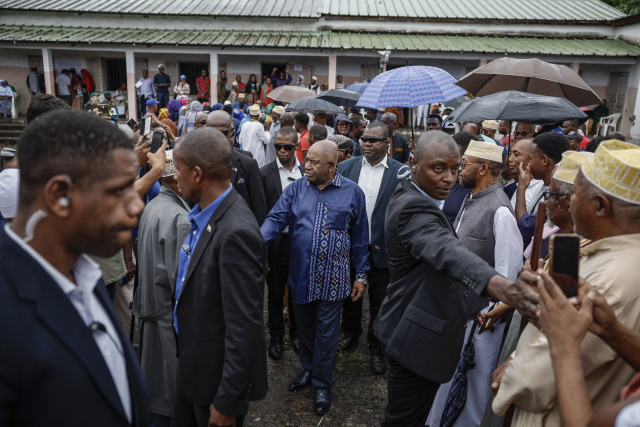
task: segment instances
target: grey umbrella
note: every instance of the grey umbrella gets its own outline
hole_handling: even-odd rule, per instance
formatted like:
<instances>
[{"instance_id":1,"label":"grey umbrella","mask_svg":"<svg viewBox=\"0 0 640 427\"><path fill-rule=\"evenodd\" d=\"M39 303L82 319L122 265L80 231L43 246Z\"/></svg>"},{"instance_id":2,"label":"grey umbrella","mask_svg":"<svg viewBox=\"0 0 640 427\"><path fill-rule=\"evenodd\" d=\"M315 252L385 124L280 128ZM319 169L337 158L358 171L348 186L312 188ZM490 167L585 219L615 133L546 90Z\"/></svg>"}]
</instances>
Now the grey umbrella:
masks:
<instances>
[{"instance_id":1,"label":"grey umbrella","mask_svg":"<svg viewBox=\"0 0 640 427\"><path fill-rule=\"evenodd\" d=\"M328 114L344 114L344 110L336 105L322 99L320 99L316 96L310 96L301 98L287 105L285 109L286 112L296 112L315 113L316 110L324 110Z\"/></svg>"},{"instance_id":2,"label":"grey umbrella","mask_svg":"<svg viewBox=\"0 0 640 427\"><path fill-rule=\"evenodd\" d=\"M601 100L576 72L567 66L552 64L536 59L499 58L469 73L455 83L478 97L492 94L503 91L514 90L536 94L565 98L580 107L595 104L599 104Z\"/></svg>"},{"instance_id":3,"label":"grey umbrella","mask_svg":"<svg viewBox=\"0 0 640 427\"><path fill-rule=\"evenodd\" d=\"M540 125L550 124L568 120L585 118L586 114L567 99L515 91L505 91L471 100L463 104L447 117L446 122L459 122L485 120L489 119L514 121Z\"/></svg>"},{"instance_id":4,"label":"grey umbrella","mask_svg":"<svg viewBox=\"0 0 640 427\"><path fill-rule=\"evenodd\" d=\"M332 89L319 95L318 98L339 106L355 107L361 95L359 93L341 89Z\"/></svg>"}]
</instances>

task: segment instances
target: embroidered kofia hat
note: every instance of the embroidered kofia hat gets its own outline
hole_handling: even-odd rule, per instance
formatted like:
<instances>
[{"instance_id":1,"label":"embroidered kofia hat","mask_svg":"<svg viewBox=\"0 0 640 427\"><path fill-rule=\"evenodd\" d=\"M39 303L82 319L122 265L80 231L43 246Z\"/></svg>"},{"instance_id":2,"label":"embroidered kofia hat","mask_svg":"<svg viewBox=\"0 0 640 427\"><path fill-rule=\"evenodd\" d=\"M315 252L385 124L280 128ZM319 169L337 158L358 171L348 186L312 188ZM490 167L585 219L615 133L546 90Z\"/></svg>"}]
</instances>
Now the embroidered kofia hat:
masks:
<instances>
[{"instance_id":1,"label":"embroidered kofia hat","mask_svg":"<svg viewBox=\"0 0 640 427\"><path fill-rule=\"evenodd\" d=\"M487 129L496 130L498 129L499 125L497 121L493 120L486 120L482 122L482 127Z\"/></svg>"},{"instance_id":2,"label":"embroidered kofia hat","mask_svg":"<svg viewBox=\"0 0 640 427\"><path fill-rule=\"evenodd\" d=\"M567 151L562 154L562 159L554 173L553 178L570 184L573 184L578 173L582 165L588 161L593 155L593 153L584 151L583 152Z\"/></svg>"},{"instance_id":3,"label":"embroidered kofia hat","mask_svg":"<svg viewBox=\"0 0 640 427\"><path fill-rule=\"evenodd\" d=\"M250 116L259 116L260 114L260 106L256 104L254 104L250 106L249 109Z\"/></svg>"},{"instance_id":4,"label":"embroidered kofia hat","mask_svg":"<svg viewBox=\"0 0 640 427\"><path fill-rule=\"evenodd\" d=\"M482 141L478 141L472 140L469 145L465 153L467 155L479 158L496 162L501 163L503 162L502 155L504 151L504 148L495 144Z\"/></svg>"},{"instance_id":5,"label":"embroidered kofia hat","mask_svg":"<svg viewBox=\"0 0 640 427\"><path fill-rule=\"evenodd\" d=\"M640 150L638 146L617 140L609 140L601 143L597 148L594 156L582 166L583 173L590 182L607 193L622 200L635 204L640 204Z\"/></svg>"}]
</instances>

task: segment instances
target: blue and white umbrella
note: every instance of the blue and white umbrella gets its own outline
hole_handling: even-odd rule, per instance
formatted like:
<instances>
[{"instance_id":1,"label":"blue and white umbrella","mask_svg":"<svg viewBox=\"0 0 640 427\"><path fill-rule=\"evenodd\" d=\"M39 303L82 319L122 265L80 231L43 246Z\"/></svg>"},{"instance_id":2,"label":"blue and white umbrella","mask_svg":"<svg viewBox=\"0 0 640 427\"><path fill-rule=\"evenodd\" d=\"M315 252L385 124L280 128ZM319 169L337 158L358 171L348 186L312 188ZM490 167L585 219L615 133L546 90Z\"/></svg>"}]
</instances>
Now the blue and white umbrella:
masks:
<instances>
[{"instance_id":1,"label":"blue and white umbrella","mask_svg":"<svg viewBox=\"0 0 640 427\"><path fill-rule=\"evenodd\" d=\"M346 86L346 90L356 92L362 95L366 89L369 85L368 81L363 83L355 83L347 87Z\"/></svg>"},{"instance_id":2,"label":"blue and white umbrella","mask_svg":"<svg viewBox=\"0 0 640 427\"><path fill-rule=\"evenodd\" d=\"M440 68L428 66L406 66L385 72L375 77L368 86L359 100L357 106L369 108L403 107L410 108L421 105L439 102L445 102L454 98L467 94L466 90L455 85L456 79L448 73Z\"/></svg>"}]
</instances>

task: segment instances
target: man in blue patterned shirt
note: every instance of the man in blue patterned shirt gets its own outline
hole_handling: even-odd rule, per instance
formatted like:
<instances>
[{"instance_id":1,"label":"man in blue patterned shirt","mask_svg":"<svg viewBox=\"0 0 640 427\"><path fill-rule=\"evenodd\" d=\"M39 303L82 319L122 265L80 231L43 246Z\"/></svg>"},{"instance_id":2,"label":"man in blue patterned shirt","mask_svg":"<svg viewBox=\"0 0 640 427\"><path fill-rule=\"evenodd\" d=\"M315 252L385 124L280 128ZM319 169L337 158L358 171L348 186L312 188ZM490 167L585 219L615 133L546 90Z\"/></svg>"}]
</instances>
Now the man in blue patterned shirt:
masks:
<instances>
[{"instance_id":1,"label":"man in blue patterned shirt","mask_svg":"<svg viewBox=\"0 0 640 427\"><path fill-rule=\"evenodd\" d=\"M305 162L305 179L299 179L286 188L260 229L267 245L289 225L291 241L291 259L288 282L293 294L299 341L299 355L304 371L291 382L289 389L294 392L311 386L315 386L314 411L319 414L325 413L331 405L330 388L334 380L332 373L336 360L339 335L340 314L344 298L350 296L355 301L362 297L367 283L369 234L364 193L357 184L341 176L336 170L338 151L336 144L326 140L315 143L309 150ZM350 283L350 266L355 268L356 276L354 283Z\"/></svg>"}]
</instances>

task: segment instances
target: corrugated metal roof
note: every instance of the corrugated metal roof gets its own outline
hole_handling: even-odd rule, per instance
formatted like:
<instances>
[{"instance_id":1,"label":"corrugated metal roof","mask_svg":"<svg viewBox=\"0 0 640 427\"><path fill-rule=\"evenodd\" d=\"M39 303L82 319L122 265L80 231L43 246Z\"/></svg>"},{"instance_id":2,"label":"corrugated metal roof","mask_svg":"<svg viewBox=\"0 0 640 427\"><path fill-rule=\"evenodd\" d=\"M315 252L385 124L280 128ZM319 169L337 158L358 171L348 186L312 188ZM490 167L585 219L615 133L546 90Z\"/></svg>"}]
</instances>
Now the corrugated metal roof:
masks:
<instances>
[{"instance_id":1,"label":"corrugated metal roof","mask_svg":"<svg viewBox=\"0 0 640 427\"><path fill-rule=\"evenodd\" d=\"M399 51L501 53L528 55L553 55L632 57L640 56L640 48L620 40L600 39L555 38L500 37L385 33L370 33L311 31L306 32L276 31L211 31L124 29L113 28L0 26L0 42L54 43L77 44L75 43L161 45L247 47L364 50L386 50Z\"/></svg>"},{"instance_id":2,"label":"corrugated metal roof","mask_svg":"<svg viewBox=\"0 0 640 427\"><path fill-rule=\"evenodd\" d=\"M0 9L110 13L125 13L151 15L185 15L318 18L322 15L333 17L359 17L369 19L431 20L466 19L548 21L602 21L618 19L627 15L599 0L413 0L409 1L389 0L268 0L179 0L20 0L0 0Z\"/></svg>"},{"instance_id":3,"label":"corrugated metal roof","mask_svg":"<svg viewBox=\"0 0 640 427\"><path fill-rule=\"evenodd\" d=\"M324 6L320 9L321 14L333 17L359 17L371 19L402 18L413 20L481 19L496 20L561 21L600 21L613 20L627 16L623 12L598 0L416 0L410 1L388 0L323 0Z\"/></svg>"},{"instance_id":4,"label":"corrugated metal roof","mask_svg":"<svg viewBox=\"0 0 640 427\"><path fill-rule=\"evenodd\" d=\"M322 1L314 0L271 0L266 2L262 0L121 0L106 1L102 0L24 0L16 2L15 0L0 0L0 9L21 10L34 10L43 11L95 13L124 13L150 15L173 15L178 16L191 15L216 16L278 17L320 18L319 9Z\"/></svg>"}]
</instances>

